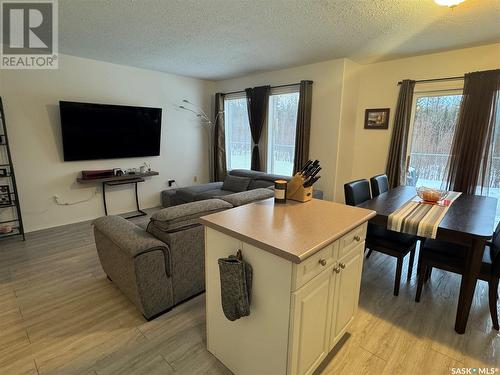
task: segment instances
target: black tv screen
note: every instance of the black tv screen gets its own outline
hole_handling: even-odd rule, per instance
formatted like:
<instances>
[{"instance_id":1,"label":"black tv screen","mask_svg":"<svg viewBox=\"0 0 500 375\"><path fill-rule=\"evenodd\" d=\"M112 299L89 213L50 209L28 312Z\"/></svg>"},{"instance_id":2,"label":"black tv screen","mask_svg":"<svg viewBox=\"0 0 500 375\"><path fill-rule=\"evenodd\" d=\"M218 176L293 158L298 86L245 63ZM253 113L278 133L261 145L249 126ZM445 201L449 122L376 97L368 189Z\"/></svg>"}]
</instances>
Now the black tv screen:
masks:
<instances>
[{"instance_id":1,"label":"black tv screen","mask_svg":"<svg viewBox=\"0 0 500 375\"><path fill-rule=\"evenodd\" d=\"M155 108L97 104L59 101L64 157L64 161L89 160L133 157L160 156L161 120L162 109Z\"/></svg>"}]
</instances>

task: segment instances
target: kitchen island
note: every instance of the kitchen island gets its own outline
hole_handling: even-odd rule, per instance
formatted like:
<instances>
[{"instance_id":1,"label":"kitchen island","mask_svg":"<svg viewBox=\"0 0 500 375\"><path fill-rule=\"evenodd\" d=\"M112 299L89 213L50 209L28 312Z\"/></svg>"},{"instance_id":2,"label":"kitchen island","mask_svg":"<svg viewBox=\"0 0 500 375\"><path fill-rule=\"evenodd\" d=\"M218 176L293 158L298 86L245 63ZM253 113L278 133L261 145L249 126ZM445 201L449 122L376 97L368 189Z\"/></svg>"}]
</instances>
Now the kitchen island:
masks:
<instances>
[{"instance_id":1,"label":"kitchen island","mask_svg":"<svg viewBox=\"0 0 500 375\"><path fill-rule=\"evenodd\" d=\"M355 315L358 303L367 221L376 214L372 211L316 199L306 203L290 202L275 205L273 198L206 216L200 219L205 226L206 313L207 349L235 374L308 374L313 372L321 363L347 330ZM234 321L228 320L224 315L221 304L221 292L218 259L237 253L238 248L242 251L243 259L251 265L253 269L250 315Z\"/></svg>"}]
</instances>

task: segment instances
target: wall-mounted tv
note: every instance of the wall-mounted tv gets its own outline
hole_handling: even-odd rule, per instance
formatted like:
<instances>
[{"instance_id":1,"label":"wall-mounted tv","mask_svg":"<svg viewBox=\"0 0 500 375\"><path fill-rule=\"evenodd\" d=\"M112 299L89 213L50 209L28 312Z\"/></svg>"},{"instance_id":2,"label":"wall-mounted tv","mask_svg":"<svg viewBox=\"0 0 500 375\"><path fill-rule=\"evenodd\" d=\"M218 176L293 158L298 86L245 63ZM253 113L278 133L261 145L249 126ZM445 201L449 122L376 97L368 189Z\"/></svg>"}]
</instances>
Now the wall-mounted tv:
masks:
<instances>
[{"instance_id":1,"label":"wall-mounted tv","mask_svg":"<svg viewBox=\"0 0 500 375\"><path fill-rule=\"evenodd\" d=\"M84 103L64 101L59 101L64 157L64 161L89 160L133 157L160 156L161 120L162 109L158 108L141 107Z\"/></svg>"}]
</instances>

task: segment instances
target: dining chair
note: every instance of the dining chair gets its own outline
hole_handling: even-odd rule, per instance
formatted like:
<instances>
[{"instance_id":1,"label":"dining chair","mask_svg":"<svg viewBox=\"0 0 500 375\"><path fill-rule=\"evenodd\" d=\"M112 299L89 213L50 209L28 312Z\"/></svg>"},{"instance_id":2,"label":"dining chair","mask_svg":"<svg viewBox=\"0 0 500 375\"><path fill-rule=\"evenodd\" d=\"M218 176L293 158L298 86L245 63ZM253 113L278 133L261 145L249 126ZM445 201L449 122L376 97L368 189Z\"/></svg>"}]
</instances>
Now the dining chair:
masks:
<instances>
[{"instance_id":1,"label":"dining chair","mask_svg":"<svg viewBox=\"0 0 500 375\"><path fill-rule=\"evenodd\" d=\"M410 254L407 279L411 278L413 267L417 237L401 233L388 230L381 226L369 223L365 243L365 250L368 250L367 259L373 250L396 258L396 270L393 293L396 297L399 293L403 261L407 254ZM356 206L370 199L371 199L370 186L369 180L361 179L344 184L345 199L346 205Z\"/></svg>"},{"instance_id":2,"label":"dining chair","mask_svg":"<svg viewBox=\"0 0 500 375\"><path fill-rule=\"evenodd\" d=\"M344 186L345 198L346 204L352 206L356 206L372 198L370 191L370 185L366 179L359 179L361 180L356 180L345 184Z\"/></svg>"},{"instance_id":3,"label":"dining chair","mask_svg":"<svg viewBox=\"0 0 500 375\"><path fill-rule=\"evenodd\" d=\"M371 189L373 197L377 197L379 195L388 191L389 190L388 183L388 179L387 175L383 174L373 176L370 180Z\"/></svg>"},{"instance_id":4,"label":"dining chair","mask_svg":"<svg viewBox=\"0 0 500 375\"><path fill-rule=\"evenodd\" d=\"M458 274L462 275L465 271L464 266L467 248L464 246L439 240L425 239L420 248L418 271L418 282L415 300L416 302L420 301L424 283L429 279L433 267ZM489 294L489 306L493 327L499 331L498 313L497 309L498 293L498 289L500 274L500 222L494 231L492 242L488 242L485 247L480 272L478 278L488 283Z\"/></svg>"}]
</instances>

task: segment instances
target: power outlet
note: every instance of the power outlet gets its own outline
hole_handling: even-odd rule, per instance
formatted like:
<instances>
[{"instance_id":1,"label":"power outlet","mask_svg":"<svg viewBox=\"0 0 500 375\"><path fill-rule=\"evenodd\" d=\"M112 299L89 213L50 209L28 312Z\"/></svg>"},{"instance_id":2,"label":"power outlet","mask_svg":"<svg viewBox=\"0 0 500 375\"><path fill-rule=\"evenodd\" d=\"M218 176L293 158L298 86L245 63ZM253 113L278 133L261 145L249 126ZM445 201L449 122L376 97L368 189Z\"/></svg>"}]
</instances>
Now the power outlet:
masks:
<instances>
[{"instance_id":1,"label":"power outlet","mask_svg":"<svg viewBox=\"0 0 500 375\"><path fill-rule=\"evenodd\" d=\"M168 183L168 187L172 187L172 185L177 181L173 180L169 180Z\"/></svg>"},{"instance_id":2,"label":"power outlet","mask_svg":"<svg viewBox=\"0 0 500 375\"><path fill-rule=\"evenodd\" d=\"M196 176L193 177L193 182L196 183L197 183L198 179L198 177Z\"/></svg>"}]
</instances>

